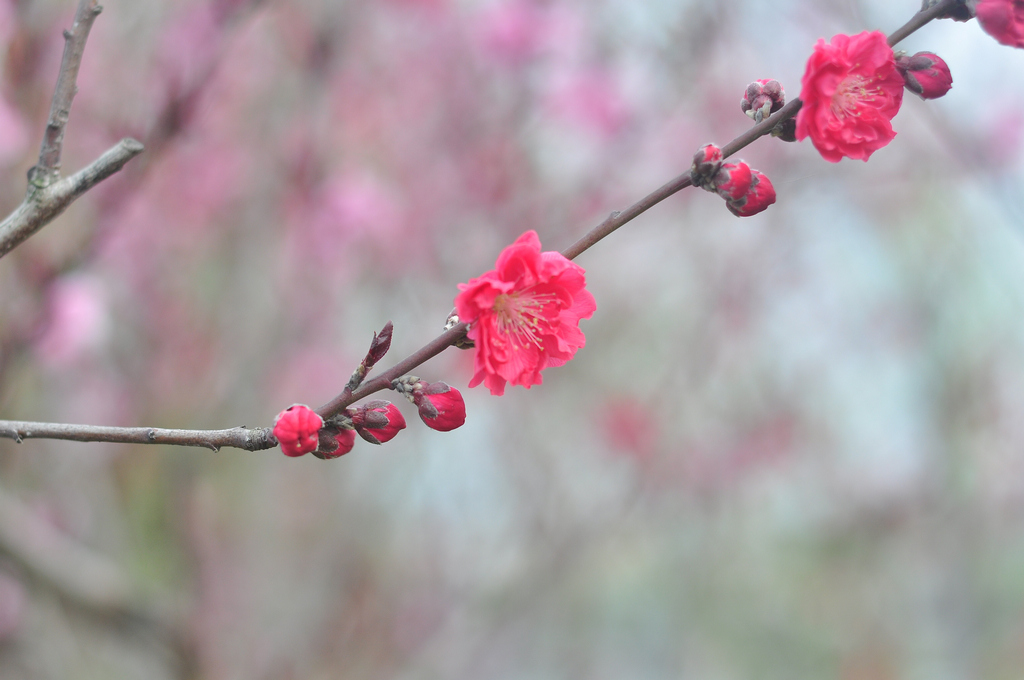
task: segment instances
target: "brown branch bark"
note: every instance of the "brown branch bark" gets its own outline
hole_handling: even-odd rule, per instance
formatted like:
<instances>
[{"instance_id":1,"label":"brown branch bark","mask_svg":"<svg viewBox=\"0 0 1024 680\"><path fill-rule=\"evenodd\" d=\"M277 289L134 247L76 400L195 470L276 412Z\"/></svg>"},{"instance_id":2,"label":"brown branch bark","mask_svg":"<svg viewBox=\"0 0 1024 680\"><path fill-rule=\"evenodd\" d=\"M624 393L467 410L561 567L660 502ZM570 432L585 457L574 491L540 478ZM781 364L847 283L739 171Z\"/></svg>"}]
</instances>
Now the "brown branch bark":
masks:
<instances>
[{"instance_id":1,"label":"brown branch bark","mask_svg":"<svg viewBox=\"0 0 1024 680\"><path fill-rule=\"evenodd\" d=\"M189 430L146 427L115 427L39 422L0 420L0 437L10 438L19 443L25 439L38 438L90 442L157 444L202 447L216 451L223 447L230 447L253 451L268 449L278 444L269 428L252 428L240 427L218 430Z\"/></svg>"},{"instance_id":2,"label":"brown branch bark","mask_svg":"<svg viewBox=\"0 0 1024 680\"><path fill-rule=\"evenodd\" d=\"M143 151L142 143L130 138L125 138L86 167L73 175L42 186L30 183L26 198L11 214L0 223L0 256L1 258L58 216L75 200L101 181L120 170L127 162Z\"/></svg>"},{"instance_id":3,"label":"brown branch bark","mask_svg":"<svg viewBox=\"0 0 1024 680\"><path fill-rule=\"evenodd\" d=\"M37 165L30 169L27 195L18 208L0 223L0 258L5 255L59 215L75 200L98 183L118 171L132 158L143 151L142 143L126 137L81 171L65 179L60 179L61 157L64 135L74 97L77 92L77 78L86 42L93 23L103 8L94 0L80 0L71 29L64 32L65 48Z\"/></svg>"},{"instance_id":4,"label":"brown branch bark","mask_svg":"<svg viewBox=\"0 0 1024 680\"><path fill-rule=\"evenodd\" d=\"M41 147L36 173L40 175L49 175L53 180L59 176L63 139L73 100L77 92L77 77L86 42L94 20L103 9L96 0L80 0L71 29L64 32L65 47L45 133Z\"/></svg>"}]
</instances>

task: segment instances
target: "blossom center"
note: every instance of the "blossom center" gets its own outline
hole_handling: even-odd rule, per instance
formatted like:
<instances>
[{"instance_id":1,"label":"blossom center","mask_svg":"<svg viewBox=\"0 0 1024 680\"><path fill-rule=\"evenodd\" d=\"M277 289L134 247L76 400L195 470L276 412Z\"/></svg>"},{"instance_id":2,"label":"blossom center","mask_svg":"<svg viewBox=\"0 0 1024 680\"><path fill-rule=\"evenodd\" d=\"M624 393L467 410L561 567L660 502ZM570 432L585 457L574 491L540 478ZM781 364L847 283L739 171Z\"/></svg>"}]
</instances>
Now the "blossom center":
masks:
<instances>
[{"instance_id":1,"label":"blossom center","mask_svg":"<svg viewBox=\"0 0 1024 680\"><path fill-rule=\"evenodd\" d=\"M877 93L875 89L870 87L872 80L856 74L850 74L839 84L831 99L830 110L835 117L843 118L850 115L859 116L858 106L863 102L871 101Z\"/></svg>"},{"instance_id":2,"label":"blossom center","mask_svg":"<svg viewBox=\"0 0 1024 680\"><path fill-rule=\"evenodd\" d=\"M543 313L544 306L554 300L556 296L552 293L537 293L528 289L496 295L492 309L495 315L497 331L511 338L516 349L525 348L529 343L542 350L540 335L541 323L545 317Z\"/></svg>"}]
</instances>

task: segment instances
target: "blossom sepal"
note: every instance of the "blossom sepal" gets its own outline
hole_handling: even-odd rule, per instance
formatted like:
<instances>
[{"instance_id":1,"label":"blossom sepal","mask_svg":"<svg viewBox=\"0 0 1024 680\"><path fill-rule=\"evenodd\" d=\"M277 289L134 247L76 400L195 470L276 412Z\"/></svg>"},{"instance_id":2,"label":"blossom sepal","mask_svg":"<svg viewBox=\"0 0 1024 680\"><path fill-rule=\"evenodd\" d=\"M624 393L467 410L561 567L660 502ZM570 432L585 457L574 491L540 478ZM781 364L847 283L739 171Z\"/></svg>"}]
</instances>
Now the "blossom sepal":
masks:
<instances>
[{"instance_id":1,"label":"blossom sepal","mask_svg":"<svg viewBox=\"0 0 1024 680\"><path fill-rule=\"evenodd\" d=\"M919 52L911 56L903 54L896 57L896 66L903 77L906 89L912 92L925 100L934 99L944 96L952 87L952 77L947 64L939 57L933 53L927 52Z\"/></svg>"},{"instance_id":2,"label":"blossom sepal","mask_svg":"<svg viewBox=\"0 0 1024 680\"><path fill-rule=\"evenodd\" d=\"M290 457L298 457L317 449L319 438L318 434L323 425L323 419L306 405L300 404L294 404L277 415L273 429L273 433L279 444L284 454Z\"/></svg>"},{"instance_id":3,"label":"blossom sepal","mask_svg":"<svg viewBox=\"0 0 1024 680\"><path fill-rule=\"evenodd\" d=\"M325 425L320 432L318 449L312 452L314 456L323 460L329 460L336 459L350 452L354 446L355 436L354 430L342 428L332 425Z\"/></svg>"}]
</instances>

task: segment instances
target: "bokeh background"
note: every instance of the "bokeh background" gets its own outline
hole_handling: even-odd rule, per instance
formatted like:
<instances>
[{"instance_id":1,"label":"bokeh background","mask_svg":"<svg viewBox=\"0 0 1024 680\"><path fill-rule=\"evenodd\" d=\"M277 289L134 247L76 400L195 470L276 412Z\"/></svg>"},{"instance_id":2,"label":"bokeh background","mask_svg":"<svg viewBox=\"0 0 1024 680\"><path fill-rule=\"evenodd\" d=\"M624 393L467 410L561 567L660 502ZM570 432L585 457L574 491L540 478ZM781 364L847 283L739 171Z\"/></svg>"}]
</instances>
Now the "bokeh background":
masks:
<instances>
[{"instance_id":1,"label":"bokeh background","mask_svg":"<svg viewBox=\"0 0 1024 680\"><path fill-rule=\"evenodd\" d=\"M810 144L763 139L740 155L774 181L779 202L761 216L738 220L714 196L692 189L669 199L579 258L599 306L577 358L530 390L466 390L472 356L452 349L416 371L464 390L468 423L448 435L427 430L403 401L409 429L379 449L364 443L336 462L247 452L0 439L0 678L355 678L1020 679L1024 669L1024 52L1000 46L974 24L930 24L901 47L937 51L953 69L954 89L938 102L906 97L893 143L864 162L824 163ZM148 151L0 263L0 418L192 428L266 425L291 402L319 405L337 393L380 326L394 320L393 362L438 335L459 283L490 269L499 251L526 229L536 229L547 249L563 249L591 227L686 169L698 145L727 141L750 125L738 105L747 82L773 76L795 97L806 58L818 37L900 26L918 7L917 1L602 0L110 1L92 29L66 139L64 168L75 171L125 134L143 141ZM41 138L73 0L0 0L0 213L19 204Z\"/></svg>"}]
</instances>

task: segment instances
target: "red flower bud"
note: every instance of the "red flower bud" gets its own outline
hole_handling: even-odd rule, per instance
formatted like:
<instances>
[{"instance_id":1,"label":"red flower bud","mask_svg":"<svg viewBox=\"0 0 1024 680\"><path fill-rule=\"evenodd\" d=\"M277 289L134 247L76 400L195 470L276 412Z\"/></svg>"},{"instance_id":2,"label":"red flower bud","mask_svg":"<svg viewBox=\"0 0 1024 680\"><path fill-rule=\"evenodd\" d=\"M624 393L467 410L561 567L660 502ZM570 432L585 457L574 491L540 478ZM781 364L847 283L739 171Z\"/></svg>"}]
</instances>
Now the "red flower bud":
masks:
<instances>
[{"instance_id":1,"label":"red flower bud","mask_svg":"<svg viewBox=\"0 0 1024 680\"><path fill-rule=\"evenodd\" d=\"M424 387L413 391L413 402L417 405L420 417L427 426L438 431L447 432L462 426L466 419L466 410L464 400L459 391L443 382L420 384Z\"/></svg>"},{"instance_id":2,"label":"red flower bud","mask_svg":"<svg viewBox=\"0 0 1024 680\"><path fill-rule=\"evenodd\" d=\"M743 161L723 164L714 181L717 193L728 201L742 199L749 190L752 182L752 175L750 167Z\"/></svg>"},{"instance_id":3,"label":"red flower bud","mask_svg":"<svg viewBox=\"0 0 1024 680\"><path fill-rule=\"evenodd\" d=\"M785 102L785 96L782 86L778 81L771 79L760 79L748 85L741 103L741 110L757 123L761 122L772 113L782 108Z\"/></svg>"},{"instance_id":4,"label":"red flower bud","mask_svg":"<svg viewBox=\"0 0 1024 680\"><path fill-rule=\"evenodd\" d=\"M382 400L375 400L349 411L356 432L365 440L374 444L382 444L394 438L398 432L406 427L406 421L396 406L390 402Z\"/></svg>"},{"instance_id":5,"label":"red flower bud","mask_svg":"<svg viewBox=\"0 0 1024 680\"><path fill-rule=\"evenodd\" d=\"M318 445L318 433L323 424L323 418L303 404L295 404L278 414L276 418L273 433L280 445L282 450L287 456L296 457L315 450Z\"/></svg>"},{"instance_id":6,"label":"red flower bud","mask_svg":"<svg viewBox=\"0 0 1024 680\"><path fill-rule=\"evenodd\" d=\"M995 38L999 43L1013 47L1024 48L1024 0L978 0L975 6L977 19L983 30Z\"/></svg>"},{"instance_id":7,"label":"red flower bud","mask_svg":"<svg viewBox=\"0 0 1024 680\"><path fill-rule=\"evenodd\" d=\"M699 149L694 156L691 167L691 179L694 185L709 191L715 191L713 180L721 168L723 156L720 149L712 144L707 144Z\"/></svg>"},{"instance_id":8,"label":"red flower bud","mask_svg":"<svg viewBox=\"0 0 1024 680\"><path fill-rule=\"evenodd\" d=\"M741 199L727 201L727 207L735 215L742 217L750 216L761 212L776 201L776 193L768 177L756 170L752 170L752 179L750 188Z\"/></svg>"},{"instance_id":9,"label":"red flower bud","mask_svg":"<svg viewBox=\"0 0 1024 680\"><path fill-rule=\"evenodd\" d=\"M896 58L896 66L903 77L906 89L918 95L923 99L933 99L943 96L951 89L952 77L947 64L935 54L926 52L919 52L912 56L903 55Z\"/></svg>"},{"instance_id":10,"label":"red flower bud","mask_svg":"<svg viewBox=\"0 0 1024 680\"><path fill-rule=\"evenodd\" d=\"M326 426L320 432L320 445L313 455L324 460L336 459L350 452L354 446L355 436L355 430Z\"/></svg>"}]
</instances>

